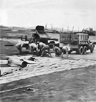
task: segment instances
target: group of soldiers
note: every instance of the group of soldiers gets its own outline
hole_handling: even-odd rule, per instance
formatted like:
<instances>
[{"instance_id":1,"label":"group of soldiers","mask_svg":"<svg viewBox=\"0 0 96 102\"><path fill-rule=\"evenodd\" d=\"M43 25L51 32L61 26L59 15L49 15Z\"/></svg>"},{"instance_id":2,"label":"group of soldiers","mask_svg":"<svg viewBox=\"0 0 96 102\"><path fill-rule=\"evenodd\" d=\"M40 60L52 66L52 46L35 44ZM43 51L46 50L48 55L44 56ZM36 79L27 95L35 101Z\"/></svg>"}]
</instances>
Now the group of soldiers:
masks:
<instances>
[{"instance_id":1,"label":"group of soldiers","mask_svg":"<svg viewBox=\"0 0 96 102\"><path fill-rule=\"evenodd\" d=\"M44 57L42 56L51 56L50 47L50 46L42 42L36 41L38 42L34 42L30 44L29 43L30 50L31 48L31 53L36 55Z\"/></svg>"},{"instance_id":2,"label":"group of soldiers","mask_svg":"<svg viewBox=\"0 0 96 102\"><path fill-rule=\"evenodd\" d=\"M26 41L22 43L18 43L16 46L17 48L20 52L21 53L22 46L23 47L27 47L25 48L30 49L31 53L31 54L39 56L43 56L41 57L45 56L49 56L52 57L51 54L50 42L49 44L45 44L45 43L38 41L40 40L32 39L28 40L30 41ZM63 56L66 52L66 57L68 57L68 50L70 50L68 46L66 47L63 46L61 49L59 46L55 45L55 41L54 43L51 43L51 46L54 53L55 51L55 56L59 56L63 57Z\"/></svg>"},{"instance_id":3,"label":"group of soldiers","mask_svg":"<svg viewBox=\"0 0 96 102\"><path fill-rule=\"evenodd\" d=\"M51 47L50 49L50 44L46 44L42 42L38 42L40 41L33 43L30 44L31 52L32 54L36 53L35 54L43 57L44 56L48 56L52 57L51 54L51 49L50 51ZM63 57L63 54L66 54L66 57L68 57L68 51L69 51L68 47L63 47L61 48L55 45L55 43L51 45L53 46L52 49L55 54L55 56L56 56L60 57L59 56Z\"/></svg>"}]
</instances>

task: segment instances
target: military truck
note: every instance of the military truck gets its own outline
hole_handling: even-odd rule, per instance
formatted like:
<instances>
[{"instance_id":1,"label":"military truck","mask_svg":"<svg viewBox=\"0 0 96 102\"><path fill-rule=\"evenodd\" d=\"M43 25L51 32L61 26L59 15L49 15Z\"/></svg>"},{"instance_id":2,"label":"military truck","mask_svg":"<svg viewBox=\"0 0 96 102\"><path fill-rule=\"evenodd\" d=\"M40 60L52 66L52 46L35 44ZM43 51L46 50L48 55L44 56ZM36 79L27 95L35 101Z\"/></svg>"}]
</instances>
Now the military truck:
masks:
<instances>
[{"instance_id":1,"label":"military truck","mask_svg":"<svg viewBox=\"0 0 96 102\"><path fill-rule=\"evenodd\" d=\"M65 33L61 33L60 36L60 43L64 46L69 45L70 49L69 53L73 52L71 51L76 51L76 53L81 54L86 54L87 50L91 50L90 51L92 54L94 50L94 46L95 46L89 39L89 35L85 33L79 32L63 32Z\"/></svg>"},{"instance_id":2,"label":"military truck","mask_svg":"<svg viewBox=\"0 0 96 102\"><path fill-rule=\"evenodd\" d=\"M32 34L32 37L36 39L34 40L40 40L38 41L42 42L46 44L49 44L54 42L54 43L58 41L58 39L54 38L51 38L47 33L44 28L44 26L38 25L38 27L37 25L35 29L36 31L36 32ZM59 43L60 42L58 42L58 43Z\"/></svg>"},{"instance_id":3,"label":"military truck","mask_svg":"<svg viewBox=\"0 0 96 102\"><path fill-rule=\"evenodd\" d=\"M50 46L51 49L53 46L53 44L56 44L58 47L59 45L58 39L53 38L55 39L49 37L47 33L48 32L45 32L44 26L38 25L38 27L37 25L35 29L33 33L32 31L32 35L27 42L25 39L23 42L16 45L16 46L20 53L23 53L21 52L25 50L26 51L30 51L30 49L29 44L33 42L39 41L44 43ZM29 42L29 43L28 44L28 42Z\"/></svg>"}]
</instances>

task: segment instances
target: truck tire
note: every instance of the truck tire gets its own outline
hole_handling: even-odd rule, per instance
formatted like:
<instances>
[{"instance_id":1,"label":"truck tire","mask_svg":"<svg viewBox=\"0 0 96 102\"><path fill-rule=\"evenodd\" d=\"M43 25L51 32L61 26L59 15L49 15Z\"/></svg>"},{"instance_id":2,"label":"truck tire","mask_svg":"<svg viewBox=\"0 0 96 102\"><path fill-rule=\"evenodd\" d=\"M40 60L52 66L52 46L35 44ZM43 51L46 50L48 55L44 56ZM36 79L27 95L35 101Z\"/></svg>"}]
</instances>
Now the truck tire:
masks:
<instances>
[{"instance_id":1,"label":"truck tire","mask_svg":"<svg viewBox=\"0 0 96 102\"><path fill-rule=\"evenodd\" d=\"M87 48L85 45L83 48L83 54L86 54Z\"/></svg>"},{"instance_id":2,"label":"truck tire","mask_svg":"<svg viewBox=\"0 0 96 102\"><path fill-rule=\"evenodd\" d=\"M80 46L78 52L78 53L82 55L83 53L83 48L84 47Z\"/></svg>"}]
</instances>

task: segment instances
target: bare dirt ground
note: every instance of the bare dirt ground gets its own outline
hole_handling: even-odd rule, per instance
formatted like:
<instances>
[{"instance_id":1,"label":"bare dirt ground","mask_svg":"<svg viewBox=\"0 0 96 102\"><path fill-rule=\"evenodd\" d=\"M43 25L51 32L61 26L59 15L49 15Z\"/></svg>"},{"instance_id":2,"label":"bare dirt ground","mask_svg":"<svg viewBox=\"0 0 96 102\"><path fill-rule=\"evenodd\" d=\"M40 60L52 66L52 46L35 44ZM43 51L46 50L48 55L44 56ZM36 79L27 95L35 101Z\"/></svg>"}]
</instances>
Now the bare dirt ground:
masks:
<instances>
[{"instance_id":1,"label":"bare dirt ground","mask_svg":"<svg viewBox=\"0 0 96 102\"><path fill-rule=\"evenodd\" d=\"M1 73L2 71L6 71L7 69L7 72L12 70L10 69L13 69L13 72L9 74L5 75L0 78L0 82L1 84L6 83L17 80L24 79L29 77L43 75L43 74L47 74L60 71L75 69L80 68L87 67L91 65L91 66L96 64L96 61L92 60L94 61L88 60L78 59L74 59L69 57L68 59L64 58L66 59L57 58L53 57L53 58L42 57L44 58L40 57L35 58L38 60L36 62L32 64L28 64L27 67L26 67L19 71L19 67L2 67L1 69ZM10 56L14 59L16 59L19 57L15 56ZM25 56L22 56L18 58L23 58L23 60Z\"/></svg>"},{"instance_id":2,"label":"bare dirt ground","mask_svg":"<svg viewBox=\"0 0 96 102\"><path fill-rule=\"evenodd\" d=\"M3 102L96 102L96 47L93 53L88 52L87 55L78 55L74 54L74 53L69 56L69 59L52 58L48 58L44 57L45 58L40 58L38 57L40 63L32 65L30 65L20 71L15 71L12 73L8 75L6 75L0 78L0 101ZM2 43L0 43L0 46L3 46L3 50L0 53L1 54L0 58L2 58L2 56L18 54L18 52L16 48L14 46L6 47L2 44L6 43L9 44L6 42Z\"/></svg>"},{"instance_id":3,"label":"bare dirt ground","mask_svg":"<svg viewBox=\"0 0 96 102\"><path fill-rule=\"evenodd\" d=\"M1 85L0 93L1 101L2 102L96 102L96 64L95 66L91 66L68 71L63 71L51 73L46 75L42 75L29 78L16 81Z\"/></svg>"}]
</instances>

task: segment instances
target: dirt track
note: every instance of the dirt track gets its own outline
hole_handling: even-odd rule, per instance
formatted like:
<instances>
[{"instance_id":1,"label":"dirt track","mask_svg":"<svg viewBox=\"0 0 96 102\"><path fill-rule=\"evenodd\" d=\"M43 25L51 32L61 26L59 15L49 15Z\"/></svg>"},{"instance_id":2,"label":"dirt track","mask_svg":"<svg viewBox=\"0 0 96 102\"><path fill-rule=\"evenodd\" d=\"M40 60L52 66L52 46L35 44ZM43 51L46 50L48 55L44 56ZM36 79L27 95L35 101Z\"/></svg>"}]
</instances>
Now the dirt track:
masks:
<instances>
[{"instance_id":1,"label":"dirt track","mask_svg":"<svg viewBox=\"0 0 96 102\"><path fill-rule=\"evenodd\" d=\"M40 63L32 65L28 65L27 67L20 71L15 71L12 73L8 75L4 76L0 78L0 90L1 102L96 102L96 56L96 48L93 54L81 55L71 54L69 59L63 59L63 60L56 58L46 58L44 57L42 61L42 58L38 58ZM79 58L75 60L74 58ZM17 80L18 81L13 81L13 80ZM91 60L86 60L89 59ZM23 80L18 80L21 79Z\"/></svg>"},{"instance_id":2,"label":"dirt track","mask_svg":"<svg viewBox=\"0 0 96 102\"><path fill-rule=\"evenodd\" d=\"M96 66L89 66L91 67L80 68L77 70L78 69L67 71L63 71L52 73L45 75L37 76L29 78L16 81L1 85L0 94L1 98L1 102L96 102Z\"/></svg>"}]
</instances>

